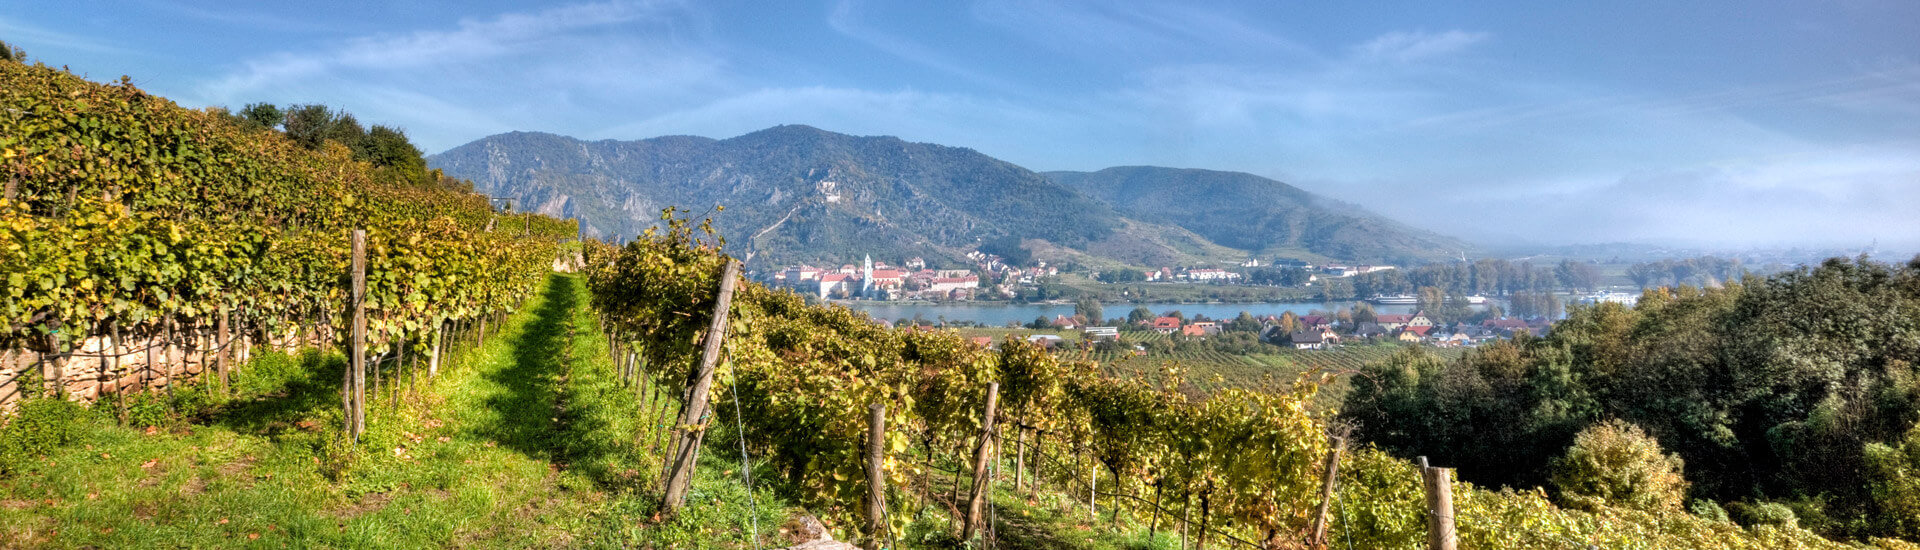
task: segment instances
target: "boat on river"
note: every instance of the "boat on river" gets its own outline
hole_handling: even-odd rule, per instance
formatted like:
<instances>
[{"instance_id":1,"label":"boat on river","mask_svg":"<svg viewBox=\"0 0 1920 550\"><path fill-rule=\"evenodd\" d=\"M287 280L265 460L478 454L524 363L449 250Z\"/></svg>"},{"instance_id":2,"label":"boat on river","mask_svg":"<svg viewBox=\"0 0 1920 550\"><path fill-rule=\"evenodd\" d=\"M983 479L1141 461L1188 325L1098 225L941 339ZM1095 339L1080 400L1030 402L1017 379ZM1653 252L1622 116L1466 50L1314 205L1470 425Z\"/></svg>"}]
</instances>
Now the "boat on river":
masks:
<instances>
[{"instance_id":1,"label":"boat on river","mask_svg":"<svg viewBox=\"0 0 1920 550\"><path fill-rule=\"evenodd\" d=\"M1381 305L1415 305L1419 302L1417 297L1406 295L1396 295L1392 296L1376 296L1368 301Z\"/></svg>"}]
</instances>

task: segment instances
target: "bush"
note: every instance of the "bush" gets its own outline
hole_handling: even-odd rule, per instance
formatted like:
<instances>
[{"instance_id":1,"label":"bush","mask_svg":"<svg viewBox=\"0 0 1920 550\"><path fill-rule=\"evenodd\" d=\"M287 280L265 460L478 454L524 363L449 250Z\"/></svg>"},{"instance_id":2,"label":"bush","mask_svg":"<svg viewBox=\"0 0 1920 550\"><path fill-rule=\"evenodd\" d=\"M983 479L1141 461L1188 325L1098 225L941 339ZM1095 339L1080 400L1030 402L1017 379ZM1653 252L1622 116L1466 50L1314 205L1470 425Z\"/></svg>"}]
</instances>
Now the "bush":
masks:
<instances>
[{"instance_id":1,"label":"bush","mask_svg":"<svg viewBox=\"0 0 1920 550\"><path fill-rule=\"evenodd\" d=\"M1908 538L1920 538L1920 425L1907 432L1905 441L1892 445L1870 442L1863 450L1867 488L1875 512L1873 521L1878 532Z\"/></svg>"},{"instance_id":2,"label":"bush","mask_svg":"<svg viewBox=\"0 0 1920 550\"><path fill-rule=\"evenodd\" d=\"M1555 461L1551 481L1560 492L1561 499L1572 507L1593 511L1605 505L1614 505L1649 511L1680 510L1688 485L1682 474L1683 462L1678 456L1663 453L1657 441L1635 425L1619 420L1612 420L1581 430L1564 457Z\"/></svg>"},{"instance_id":3,"label":"bush","mask_svg":"<svg viewBox=\"0 0 1920 550\"><path fill-rule=\"evenodd\" d=\"M1719 522L1731 522L1726 510L1714 501L1705 499L1695 499L1688 504L1688 511L1699 518Z\"/></svg>"},{"instance_id":4,"label":"bush","mask_svg":"<svg viewBox=\"0 0 1920 550\"><path fill-rule=\"evenodd\" d=\"M22 461L46 454L77 439L82 432L87 409L76 403L62 399L48 398L30 398L19 402L17 412L5 421L4 427L0 427L0 474L7 474Z\"/></svg>"},{"instance_id":5,"label":"bush","mask_svg":"<svg viewBox=\"0 0 1920 550\"><path fill-rule=\"evenodd\" d=\"M1772 502L1737 502L1730 505L1728 510L1733 519L1741 525L1750 528L1762 526L1770 526L1786 528L1798 528L1798 518L1790 508L1783 504Z\"/></svg>"}]
</instances>

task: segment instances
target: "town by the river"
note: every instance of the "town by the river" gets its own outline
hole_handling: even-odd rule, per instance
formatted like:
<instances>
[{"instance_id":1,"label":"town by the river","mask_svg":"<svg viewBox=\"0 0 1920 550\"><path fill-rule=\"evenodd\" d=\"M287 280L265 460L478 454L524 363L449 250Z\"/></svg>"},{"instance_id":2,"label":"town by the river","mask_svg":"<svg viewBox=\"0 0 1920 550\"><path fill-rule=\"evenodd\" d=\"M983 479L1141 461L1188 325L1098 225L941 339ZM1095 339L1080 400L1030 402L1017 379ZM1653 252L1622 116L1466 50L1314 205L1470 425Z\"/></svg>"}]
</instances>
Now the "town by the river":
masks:
<instances>
[{"instance_id":1,"label":"town by the river","mask_svg":"<svg viewBox=\"0 0 1920 550\"><path fill-rule=\"evenodd\" d=\"M1029 323L1038 318L1052 319L1060 315L1073 316L1075 306L1071 303L923 303L852 300L834 302L868 313L872 318L893 321L904 319L956 322L965 321L991 326L1004 326L1010 322ZM1352 301L1328 302L1190 303L1186 304L1170 303L1139 304L1158 314L1177 310L1187 317L1201 315L1215 319L1233 319L1243 310L1255 316L1280 315L1290 310L1298 315L1305 315L1314 310L1331 311L1346 310L1358 302ZM1124 318L1137 304L1118 302L1104 305L1103 316ZM1415 305L1379 305L1374 307L1378 313L1414 313Z\"/></svg>"}]
</instances>

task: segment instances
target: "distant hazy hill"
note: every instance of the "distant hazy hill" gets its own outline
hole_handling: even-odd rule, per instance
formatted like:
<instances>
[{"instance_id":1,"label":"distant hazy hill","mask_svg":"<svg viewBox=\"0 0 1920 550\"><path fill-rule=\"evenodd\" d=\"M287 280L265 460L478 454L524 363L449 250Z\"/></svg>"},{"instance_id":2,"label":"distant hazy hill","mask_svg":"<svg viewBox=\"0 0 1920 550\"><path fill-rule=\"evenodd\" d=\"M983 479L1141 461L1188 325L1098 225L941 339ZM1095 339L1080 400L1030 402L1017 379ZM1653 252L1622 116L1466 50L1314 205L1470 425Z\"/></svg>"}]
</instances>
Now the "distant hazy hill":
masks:
<instances>
[{"instance_id":1,"label":"distant hazy hill","mask_svg":"<svg viewBox=\"0 0 1920 550\"><path fill-rule=\"evenodd\" d=\"M867 252L887 261L912 256L951 261L987 241L1019 239L1039 257L1093 264L1162 265L1244 259L1251 252L1266 251L1364 261L1443 257L1459 247L1457 241L1427 234L1273 181L1243 174L1159 169L1114 169L1090 174L1058 173L1045 176L967 149L878 137L849 136L804 126L781 126L729 139L672 136L633 141L585 141L544 133L513 132L484 138L429 158L430 165L475 182L477 190L496 196L517 198L524 207L551 215L580 218L590 236L633 236L652 224L661 208L672 204L703 212L717 204L727 208L714 219L734 250L754 249L757 263L852 260ZM1202 193L1182 193L1198 180L1213 180ZM1156 183L1155 173L1185 178ZM1116 170L1134 177L1110 178ZM1249 206L1255 199L1272 205Z\"/></svg>"},{"instance_id":2,"label":"distant hazy hill","mask_svg":"<svg viewBox=\"0 0 1920 550\"><path fill-rule=\"evenodd\" d=\"M1349 261L1385 261L1402 264L1443 259L1460 255L1470 246L1459 240L1411 227L1348 204L1319 196L1275 180L1240 172L1134 166L1109 168L1095 172L1049 172L1042 175L1108 204L1124 215L1142 221L1183 227L1224 246L1269 255L1295 256L1314 255Z\"/></svg>"}]
</instances>

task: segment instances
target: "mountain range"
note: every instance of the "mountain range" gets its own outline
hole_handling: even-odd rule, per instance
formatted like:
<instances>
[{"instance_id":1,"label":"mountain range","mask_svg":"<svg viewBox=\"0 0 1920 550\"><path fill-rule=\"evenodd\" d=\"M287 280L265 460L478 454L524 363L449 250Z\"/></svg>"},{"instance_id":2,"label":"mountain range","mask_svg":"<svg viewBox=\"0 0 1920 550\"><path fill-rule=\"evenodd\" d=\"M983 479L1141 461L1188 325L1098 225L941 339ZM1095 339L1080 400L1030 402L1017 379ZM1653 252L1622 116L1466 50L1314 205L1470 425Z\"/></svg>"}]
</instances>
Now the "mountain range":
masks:
<instances>
[{"instance_id":1,"label":"mountain range","mask_svg":"<svg viewBox=\"0 0 1920 550\"><path fill-rule=\"evenodd\" d=\"M1253 257L1408 264L1454 257L1470 247L1461 241L1411 227L1345 203L1326 199L1278 181L1243 173L1150 167L1121 167L1092 172L1035 172L966 148L836 133L799 125L783 125L728 139L670 136L632 141L586 141L547 133L511 132L482 138L428 158L429 165L455 177L473 180L477 192L516 199L523 209L581 220L584 234L602 238L632 237L655 223L662 208L677 206L711 217L735 254L752 253L754 264L851 261L868 254L891 262L919 255L932 264L956 264L975 248L1020 246L1040 259L1099 267L1223 264Z\"/></svg>"}]
</instances>

